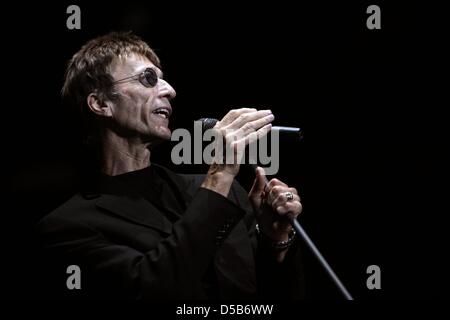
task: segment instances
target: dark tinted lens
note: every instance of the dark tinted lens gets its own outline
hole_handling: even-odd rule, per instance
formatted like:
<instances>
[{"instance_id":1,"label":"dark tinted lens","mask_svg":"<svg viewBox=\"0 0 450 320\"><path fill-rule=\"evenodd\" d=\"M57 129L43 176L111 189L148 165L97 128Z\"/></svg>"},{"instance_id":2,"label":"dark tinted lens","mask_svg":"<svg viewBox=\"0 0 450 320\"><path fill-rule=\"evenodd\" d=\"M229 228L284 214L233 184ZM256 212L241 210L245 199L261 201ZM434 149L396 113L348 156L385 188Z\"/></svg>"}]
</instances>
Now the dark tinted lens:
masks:
<instances>
[{"instance_id":1,"label":"dark tinted lens","mask_svg":"<svg viewBox=\"0 0 450 320\"><path fill-rule=\"evenodd\" d=\"M144 78L143 76L145 82L144 85L146 86L155 87L158 81L158 77L155 70L151 69L152 68L147 68L144 72Z\"/></svg>"}]
</instances>

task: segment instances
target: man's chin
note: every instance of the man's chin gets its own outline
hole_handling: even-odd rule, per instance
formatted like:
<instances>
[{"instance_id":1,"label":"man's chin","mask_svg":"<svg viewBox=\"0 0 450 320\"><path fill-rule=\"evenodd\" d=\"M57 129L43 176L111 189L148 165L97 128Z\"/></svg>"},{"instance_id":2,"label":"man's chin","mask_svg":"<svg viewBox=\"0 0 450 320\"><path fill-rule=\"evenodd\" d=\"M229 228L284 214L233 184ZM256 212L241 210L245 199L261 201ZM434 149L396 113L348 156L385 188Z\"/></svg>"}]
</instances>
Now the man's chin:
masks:
<instances>
[{"instance_id":1,"label":"man's chin","mask_svg":"<svg viewBox=\"0 0 450 320\"><path fill-rule=\"evenodd\" d=\"M151 147L159 145L165 142L170 141L172 133L168 128L163 129L165 130L161 130L158 132L153 132L148 136L146 140L150 145Z\"/></svg>"},{"instance_id":2,"label":"man's chin","mask_svg":"<svg viewBox=\"0 0 450 320\"><path fill-rule=\"evenodd\" d=\"M172 133L170 129L169 128L165 128L159 132L159 138L163 141L170 141Z\"/></svg>"}]
</instances>

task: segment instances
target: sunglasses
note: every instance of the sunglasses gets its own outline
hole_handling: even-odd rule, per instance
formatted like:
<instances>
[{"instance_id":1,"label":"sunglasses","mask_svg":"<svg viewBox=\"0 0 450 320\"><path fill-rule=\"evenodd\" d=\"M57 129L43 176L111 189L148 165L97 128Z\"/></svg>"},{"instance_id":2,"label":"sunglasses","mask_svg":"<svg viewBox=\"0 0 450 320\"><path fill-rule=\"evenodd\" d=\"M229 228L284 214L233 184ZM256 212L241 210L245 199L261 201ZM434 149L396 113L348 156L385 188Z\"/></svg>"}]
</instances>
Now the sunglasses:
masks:
<instances>
[{"instance_id":1,"label":"sunglasses","mask_svg":"<svg viewBox=\"0 0 450 320\"><path fill-rule=\"evenodd\" d=\"M139 80L140 83L144 86L148 88L153 87L155 87L158 81L158 76L155 70L151 68L146 68L143 72L118 80L114 81L113 84L126 82L128 81L135 80Z\"/></svg>"}]
</instances>

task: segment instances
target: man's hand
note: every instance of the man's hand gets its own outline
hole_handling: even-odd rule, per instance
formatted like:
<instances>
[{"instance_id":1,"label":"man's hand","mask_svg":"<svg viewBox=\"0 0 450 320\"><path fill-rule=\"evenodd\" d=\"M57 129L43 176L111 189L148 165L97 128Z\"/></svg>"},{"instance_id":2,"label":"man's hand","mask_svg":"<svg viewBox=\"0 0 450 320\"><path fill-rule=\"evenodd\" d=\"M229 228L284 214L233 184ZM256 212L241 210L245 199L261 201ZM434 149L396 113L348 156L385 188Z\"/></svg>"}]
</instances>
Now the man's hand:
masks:
<instances>
[{"instance_id":1,"label":"man's hand","mask_svg":"<svg viewBox=\"0 0 450 320\"><path fill-rule=\"evenodd\" d=\"M270 238L275 242L279 242L288 240L290 232L292 228L289 221L288 217L295 218L302 212L302 206L300 202L300 198L296 189L290 187L277 179L270 180L266 185L266 181L264 171L261 167L257 167L256 177L249 195L250 200L257 214L257 218L260 230L266 236ZM283 260L285 252L277 256L279 260Z\"/></svg>"},{"instance_id":2,"label":"man's hand","mask_svg":"<svg viewBox=\"0 0 450 320\"><path fill-rule=\"evenodd\" d=\"M218 122L213 129L217 137L222 138L220 142L216 140L215 158L201 187L208 188L221 194L226 198L234 178L239 171L240 163L245 150L245 146L263 136L269 132L271 128L271 122L275 119L270 110L258 110L250 108L244 108L240 109L232 110L225 115L223 119Z\"/></svg>"}]
</instances>

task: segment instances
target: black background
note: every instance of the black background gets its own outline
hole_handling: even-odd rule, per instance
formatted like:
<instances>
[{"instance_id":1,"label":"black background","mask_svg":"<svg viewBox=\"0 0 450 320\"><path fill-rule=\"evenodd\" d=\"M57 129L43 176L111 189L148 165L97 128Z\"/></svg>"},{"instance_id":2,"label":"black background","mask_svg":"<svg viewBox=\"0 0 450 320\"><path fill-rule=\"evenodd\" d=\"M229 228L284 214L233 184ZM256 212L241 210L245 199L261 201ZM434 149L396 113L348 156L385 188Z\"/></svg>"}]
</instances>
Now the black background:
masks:
<instances>
[{"instance_id":1,"label":"black background","mask_svg":"<svg viewBox=\"0 0 450 320\"><path fill-rule=\"evenodd\" d=\"M270 108L276 116L275 124L302 127L305 135L303 142L284 141L281 150L281 169L277 177L298 188L303 200L304 210L300 221L355 298L360 299L447 297L447 253L445 238L445 217L449 210L443 206L448 188L441 170L446 144L441 134L445 131L443 112L445 103L436 101L445 84L435 84L441 66L438 59L442 52L436 48L434 40L443 40L425 18L440 8L411 2L399 3L338 1L290 4L277 1L268 3L157 4L152 1L137 3L128 1L121 4L77 2L81 9L81 30L68 30L66 8L73 3L13 5L3 13L17 18L5 29L3 70L8 70L2 110L3 156L7 178L2 229L4 251L2 265L6 297L38 298L44 289L34 284L39 275L33 272L36 259L33 248L32 227L37 220L66 200L76 189L79 179L80 145L78 141L78 124L60 101L60 91L66 62L87 40L114 30L132 30L149 43L162 60L165 77L177 91L171 128L190 127L193 120L206 116L220 118L231 108L245 107ZM308 297L336 299L341 297L306 250ZM382 30L366 29L366 7L371 4L379 4L382 14ZM205 168L194 167L177 168L169 163L170 144L162 147L152 155L157 161L181 172L199 172ZM368 290L366 268L373 263L381 268L381 290ZM243 171L241 182L248 187L249 178Z\"/></svg>"}]
</instances>

